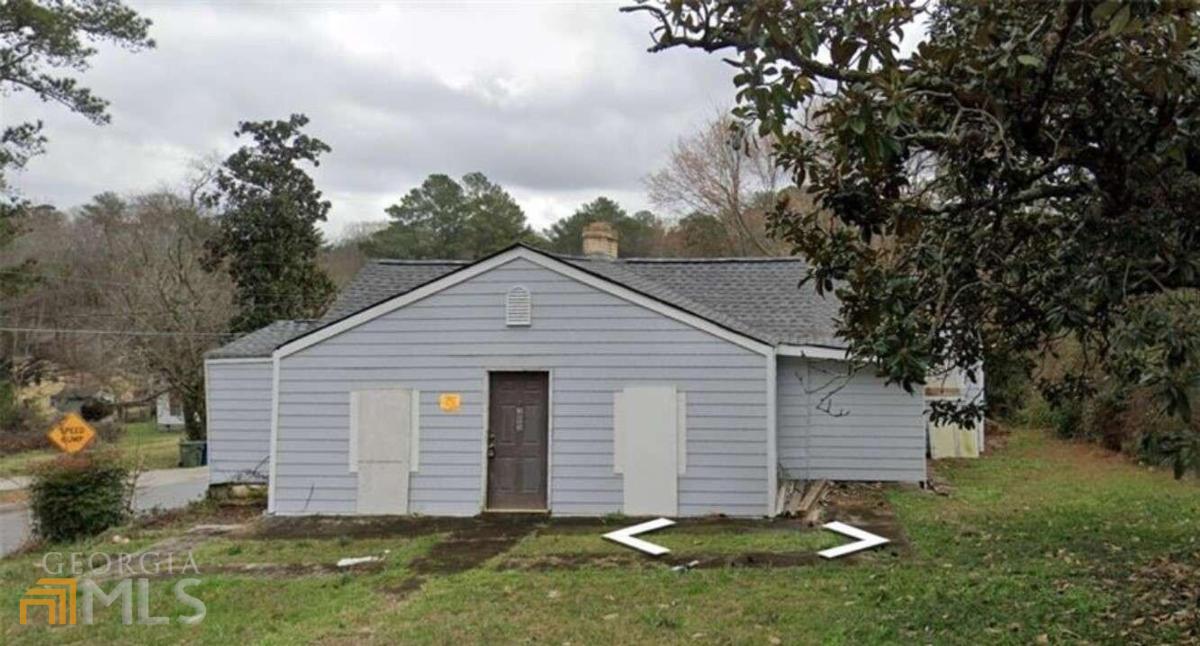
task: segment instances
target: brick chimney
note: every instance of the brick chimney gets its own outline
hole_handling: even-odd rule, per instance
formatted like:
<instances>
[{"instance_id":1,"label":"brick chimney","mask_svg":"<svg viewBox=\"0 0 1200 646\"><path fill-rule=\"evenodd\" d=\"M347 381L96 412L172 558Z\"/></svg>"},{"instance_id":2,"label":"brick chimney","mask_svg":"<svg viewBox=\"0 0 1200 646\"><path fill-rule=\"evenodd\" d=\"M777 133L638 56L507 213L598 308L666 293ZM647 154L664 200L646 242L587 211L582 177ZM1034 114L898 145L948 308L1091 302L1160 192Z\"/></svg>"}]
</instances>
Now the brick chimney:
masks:
<instances>
[{"instance_id":1,"label":"brick chimney","mask_svg":"<svg viewBox=\"0 0 1200 646\"><path fill-rule=\"evenodd\" d=\"M588 224L584 227L582 239L583 254L587 256L608 259L616 259L618 255L618 235L614 227L609 222L597 221Z\"/></svg>"}]
</instances>

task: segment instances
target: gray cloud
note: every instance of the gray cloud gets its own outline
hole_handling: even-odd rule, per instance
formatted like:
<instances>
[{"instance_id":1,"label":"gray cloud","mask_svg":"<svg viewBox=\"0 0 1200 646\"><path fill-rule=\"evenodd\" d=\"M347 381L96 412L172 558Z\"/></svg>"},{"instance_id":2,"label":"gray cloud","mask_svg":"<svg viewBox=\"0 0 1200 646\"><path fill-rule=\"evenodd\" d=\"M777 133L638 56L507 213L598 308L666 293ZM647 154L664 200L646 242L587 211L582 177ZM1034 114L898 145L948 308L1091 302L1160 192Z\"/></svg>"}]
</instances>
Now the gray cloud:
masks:
<instances>
[{"instance_id":1,"label":"gray cloud","mask_svg":"<svg viewBox=\"0 0 1200 646\"><path fill-rule=\"evenodd\" d=\"M30 197L64 206L79 204L102 190L137 191L179 181L190 159L216 151L225 155L238 145L231 134L237 122L304 112L312 119L310 130L334 147L315 175L334 204L328 229L333 234L349 222L383 218L382 209L434 171L458 175L479 169L519 198L534 224L542 226L598 194L609 194L633 209L646 207L640 179L660 164L670 143L696 126L732 97L729 69L715 57L689 52L646 53L648 23L640 17L619 14L614 4L569 6L520 3L445 5L204 4L133 3L155 22L156 51L133 54L105 48L84 79L98 94L112 101L113 124L102 127L20 95L4 99L3 120L43 117L51 145L14 183Z\"/></svg>"}]
</instances>

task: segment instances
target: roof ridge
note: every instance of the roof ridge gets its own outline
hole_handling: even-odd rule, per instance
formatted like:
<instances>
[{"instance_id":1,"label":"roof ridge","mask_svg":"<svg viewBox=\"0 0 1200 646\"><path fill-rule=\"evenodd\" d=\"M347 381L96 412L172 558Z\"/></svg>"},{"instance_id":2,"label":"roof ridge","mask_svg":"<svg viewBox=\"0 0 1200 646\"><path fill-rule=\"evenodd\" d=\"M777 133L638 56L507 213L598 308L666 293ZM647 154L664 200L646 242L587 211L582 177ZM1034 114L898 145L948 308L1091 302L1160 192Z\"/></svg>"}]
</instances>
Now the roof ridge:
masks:
<instances>
[{"instance_id":1,"label":"roof ridge","mask_svg":"<svg viewBox=\"0 0 1200 646\"><path fill-rule=\"evenodd\" d=\"M464 265L473 263L475 261L444 259L402 259L380 258L372 258L367 260L370 263L388 265Z\"/></svg>"},{"instance_id":2,"label":"roof ridge","mask_svg":"<svg viewBox=\"0 0 1200 646\"><path fill-rule=\"evenodd\" d=\"M620 258L617 262L656 264L654 263L701 264L746 263L787 262L807 262L803 258L796 256L786 257L726 257L692 258L641 257L629 258Z\"/></svg>"}]
</instances>

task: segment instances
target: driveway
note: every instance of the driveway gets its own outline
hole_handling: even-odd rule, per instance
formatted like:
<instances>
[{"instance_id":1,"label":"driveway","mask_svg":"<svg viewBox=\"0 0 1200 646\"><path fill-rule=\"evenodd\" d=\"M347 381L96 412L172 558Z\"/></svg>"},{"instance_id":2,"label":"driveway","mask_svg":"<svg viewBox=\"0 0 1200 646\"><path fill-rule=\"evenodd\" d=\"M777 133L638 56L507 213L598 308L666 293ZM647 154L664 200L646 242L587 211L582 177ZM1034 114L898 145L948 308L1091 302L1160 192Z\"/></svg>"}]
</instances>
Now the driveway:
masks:
<instances>
[{"instance_id":1,"label":"driveway","mask_svg":"<svg viewBox=\"0 0 1200 646\"><path fill-rule=\"evenodd\" d=\"M156 508L167 509L182 507L193 501L203 499L208 483L208 467L155 470L142 473L138 480L134 500L134 509L139 512L148 511ZM29 509L23 504L10 505L0 505L0 557L7 555L31 537L31 519ZM0 491L27 488L29 478L15 477L0 480Z\"/></svg>"}]
</instances>

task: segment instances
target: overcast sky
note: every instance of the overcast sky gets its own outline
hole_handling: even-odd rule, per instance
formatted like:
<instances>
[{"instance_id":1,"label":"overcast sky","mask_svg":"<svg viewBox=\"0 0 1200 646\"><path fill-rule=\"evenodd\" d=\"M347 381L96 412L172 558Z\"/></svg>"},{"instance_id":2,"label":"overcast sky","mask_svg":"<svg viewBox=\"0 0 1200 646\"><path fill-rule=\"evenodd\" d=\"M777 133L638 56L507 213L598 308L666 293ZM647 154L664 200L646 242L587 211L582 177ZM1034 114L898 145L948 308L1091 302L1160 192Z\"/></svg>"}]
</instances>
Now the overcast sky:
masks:
<instances>
[{"instance_id":1,"label":"overcast sky","mask_svg":"<svg viewBox=\"0 0 1200 646\"><path fill-rule=\"evenodd\" d=\"M478 2L455 4L427 2L315 2L261 3L134 0L131 4L152 20L156 49L135 54L104 48L83 83L111 102L112 124L98 127L56 106L40 104L23 95L2 98L0 118L7 122L42 117L50 140L46 154L35 159L13 181L26 197L64 207L78 205L101 191L134 192L180 183L192 159L216 152L225 157L238 145L232 133L238 121L280 118L298 111L310 116L309 132L333 147L316 173L318 184L334 205L325 231L335 236L349 223L387 218L382 211L431 173L463 174L479 170L514 194L534 226L541 228L598 195L612 196L632 211L647 206L641 178L662 164L670 144L732 101L731 69L715 56L683 51L648 54L650 22L645 16L618 13L620 3Z\"/></svg>"}]
</instances>

